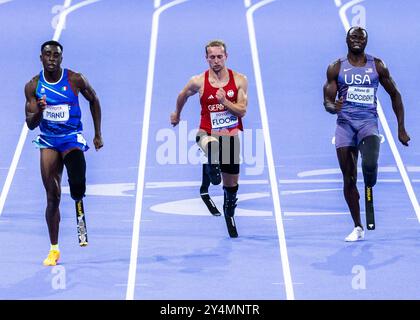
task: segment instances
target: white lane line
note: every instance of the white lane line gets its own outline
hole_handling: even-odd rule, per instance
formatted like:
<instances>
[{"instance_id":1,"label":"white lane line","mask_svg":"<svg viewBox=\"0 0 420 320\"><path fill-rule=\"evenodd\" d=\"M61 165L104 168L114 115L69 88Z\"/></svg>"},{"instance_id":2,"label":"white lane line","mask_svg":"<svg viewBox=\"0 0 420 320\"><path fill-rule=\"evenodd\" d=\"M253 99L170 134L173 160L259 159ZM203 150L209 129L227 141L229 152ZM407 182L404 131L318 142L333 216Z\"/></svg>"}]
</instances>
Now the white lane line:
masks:
<instances>
[{"instance_id":1,"label":"white lane line","mask_svg":"<svg viewBox=\"0 0 420 320\"><path fill-rule=\"evenodd\" d=\"M294 293L292 280L289 262L281 209L277 178L276 177L270 132L264 94L263 84L260 66L253 15L256 10L274 1L275 0L266 0L253 5L247 9L246 16L254 70L259 105L264 137L265 141L267 162L271 187L278 237L281 260L286 292L286 298L289 300L294 300Z\"/></svg>"},{"instance_id":2,"label":"white lane line","mask_svg":"<svg viewBox=\"0 0 420 320\"><path fill-rule=\"evenodd\" d=\"M287 216L295 216L299 217L306 216L321 216L340 215L348 215L351 213L347 212L323 212L297 211L287 211L289 212L284 212L284 215ZM365 215L365 212L361 211L360 213L361 215Z\"/></svg>"},{"instance_id":3,"label":"white lane line","mask_svg":"<svg viewBox=\"0 0 420 320\"><path fill-rule=\"evenodd\" d=\"M71 1L73 0L65 0L64 4L63 5L64 10L60 13L58 23L56 27L55 32L53 36L53 40L58 41L64 28L66 19L66 14L63 12L71 6Z\"/></svg>"},{"instance_id":4,"label":"white lane line","mask_svg":"<svg viewBox=\"0 0 420 320\"><path fill-rule=\"evenodd\" d=\"M328 189L318 189L300 190L284 190L279 193L282 195L290 195L299 194L314 193L325 192L336 191L340 191L343 189L341 188L332 188Z\"/></svg>"},{"instance_id":5,"label":"white lane line","mask_svg":"<svg viewBox=\"0 0 420 320\"><path fill-rule=\"evenodd\" d=\"M321 175L340 174L341 174L341 170L338 168L328 168L330 169L325 169L311 170L299 172L297 175L299 177L305 177ZM397 167L392 166L388 166L386 167L380 167L378 168L378 172L385 172L389 173L398 172ZM359 167L358 168L358 172L361 172L363 168Z\"/></svg>"},{"instance_id":6,"label":"white lane line","mask_svg":"<svg viewBox=\"0 0 420 320\"><path fill-rule=\"evenodd\" d=\"M138 283L134 285L137 287L147 287L151 285L143 283L142 283ZM125 287L128 285L125 283L121 284L116 284L113 286L120 287Z\"/></svg>"},{"instance_id":7,"label":"white lane line","mask_svg":"<svg viewBox=\"0 0 420 320\"><path fill-rule=\"evenodd\" d=\"M417 216L417 219L420 224L420 206L417 198L414 192L412 185L397 147L386 118L381 104L378 97L377 102L377 109L379 118L387 139L399 170L408 194L413 207ZM362 1L363 0L356 0L348 3L341 8L340 9L340 18L344 27L346 32L350 29L350 24L345 14L345 10L349 7L353 5Z\"/></svg>"},{"instance_id":8,"label":"white lane line","mask_svg":"<svg viewBox=\"0 0 420 320\"><path fill-rule=\"evenodd\" d=\"M68 15L72 12L77 10L85 6L101 1L102 0L87 0L76 4L70 7L70 5L68 6L64 5L64 9L60 14L60 19L55 33L53 39L54 40L58 41L59 36L60 38L61 32L62 30L65 25L66 19Z\"/></svg>"},{"instance_id":9,"label":"white lane line","mask_svg":"<svg viewBox=\"0 0 420 320\"><path fill-rule=\"evenodd\" d=\"M6 199L8 194L15 174L17 167L23 148L26 138L28 132L28 128L25 122L23 126L15 151L11 164L9 168L7 176L0 195L0 216L2 215Z\"/></svg>"},{"instance_id":10,"label":"white lane line","mask_svg":"<svg viewBox=\"0 0 420 320\"><path fill-rule=\"evenodd\" d=\"M196 187L201 186L202 181L174 181L170 182L164 181L148 182L144 185L146 189L175 188ZM344 181L340 178L336 179L280 179L277 181L281 184L310 184L337 183L341 183ZM265 185L269 183L268 180L241 180L241 185ZM380 183L400 183L403 181L400 179L378 179L377 182ZM412 182L420 182L420 179L413 179ZM363 182L360 178L357 183L362 184ZM132 184L133 188L134 191L134 184Z\"/></svg>"},{"instance_id":11,"label":"white lane line","mask_svg":"<svg viewBox=\"0 0 420 320\"><path fill-rule=\"evenodd\" d=\"M160 182L147 182L146 184L146 188L148 189L163 188L171 188L190 187L197 187L201 186L202 182L200 181L174 181L170 182L166 181L162 181ZM268 184L268 180L241 180L241 185L257 185Z\"/></svg>"},{"instance_id":12,"label":"white lane line","mask_svg":"<svg viewBox=\"0 0 420 320\"><path fill-rule=\"evenodd\" d=\"M394 139L389 126L381 105L378 98L377 103L378 114L384 131L387 137L388 142L390 146L402 178L408 194L411 202L416 213L418 222L420 223L420 208L419 203L414 191L409 177L404 164L398 150Z\"/></svg>"},{"instance_id":13,"label":"white lane line","mask_svg":"<svg viewBox=\"0 0 420 320\"><path fill-rule=\"evenodd\" d=\"M24 122L21 132L15 151L11 164L9 168L7 176L0 195L0 216L2 214L7 196L9 192L16 170L23 148L29 130L26 124ZM58 41L64 26L64 22L65 16L60 13L59 22L56 28L54 36L54 40ZM72 0L65 0L63 7L66 8L70 7Z\"/></svg>"},{"instance_id":14,"label":"white lane line","mask_svg":"<svg viewBox=\"0 0 420 320\"><path fill-rule=\"evenodd\" d=\"M334 183L341 183L344 181L341 179L281 179L279 180L280 184L293 184L298 183L296 184L305 183ZM380 183L400 183L403 181L400 179L378 179L377 182ZM363 183L362 179L359 179L357 183L362 184Z\"/></svg>"},{"instance_id":15,"label":"white lane line","mask_svg":"<svg viewBox=\"0 0 420 320\"><path fill-rule=\"evenodd\" d=\"M155 63L158 36L159 20L160 14L166 10L172 7L188 1L189 0L176 0L164 5L155 10L153 14L148 67L144 109L141 145L139 159L137 188L135 210L132 239L130 262L127 285L126 300L133 300L136 280L137 265L141 215L142 211L142 204L144 189L145 172L149 130L150 124L150 118L152 98Z\"/></svg>"},{"instance_id":16,"label":"white lane line","mask_svg":"<svg viewBox=\"0 0 420 320\"><path fill-rule=\"evenodd\" d=\"M247 8L249 8L252 4L251 0L244 0L244 6Z\"/></svg>"}]
</instances>

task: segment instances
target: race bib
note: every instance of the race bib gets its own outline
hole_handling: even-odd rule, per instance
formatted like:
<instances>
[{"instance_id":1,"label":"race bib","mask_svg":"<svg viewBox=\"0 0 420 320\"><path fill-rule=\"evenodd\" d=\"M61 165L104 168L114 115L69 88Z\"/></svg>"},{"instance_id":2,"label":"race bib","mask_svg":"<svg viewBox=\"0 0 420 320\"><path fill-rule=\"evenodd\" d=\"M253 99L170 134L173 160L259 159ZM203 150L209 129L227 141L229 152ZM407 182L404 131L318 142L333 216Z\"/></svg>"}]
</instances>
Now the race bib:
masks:
<instances>
[{"instance_id":1,"label":"race bib","mask_svg":"<svg viewBox=\"0 0 420 320\"><path fill-rule=\"evenodd\" d=\"M69 119L69 105L65 104L61 105L47 105L45 110L43 112L43 118L48 121L57 122L67 122Z\"/></svg>"},{"instance_id":2,"label":"race bib","mask_svg":"<svg viewBox=\"0 0 420 320\"><path fill-rule=\"evenodd\" d=\"M346 101L350 102L369 105L374 104L374 99L375 97L374 92L374 88L362 87L349 86L348 88Z\"/></svg>"},{"instance_id":3,"label":"race bib","mask_svg":"<svg viewBox=\"0 0 420 320\"><path fill-rule=\"evenodd\" d=\"M230 112L226 110L227 111L217 112L212 112L210 113L211 117L211 122L213 130L214 129L223 129L227 128L234 127L238 124L238 117L234 116Z\"/></svg>"}]
</instances>

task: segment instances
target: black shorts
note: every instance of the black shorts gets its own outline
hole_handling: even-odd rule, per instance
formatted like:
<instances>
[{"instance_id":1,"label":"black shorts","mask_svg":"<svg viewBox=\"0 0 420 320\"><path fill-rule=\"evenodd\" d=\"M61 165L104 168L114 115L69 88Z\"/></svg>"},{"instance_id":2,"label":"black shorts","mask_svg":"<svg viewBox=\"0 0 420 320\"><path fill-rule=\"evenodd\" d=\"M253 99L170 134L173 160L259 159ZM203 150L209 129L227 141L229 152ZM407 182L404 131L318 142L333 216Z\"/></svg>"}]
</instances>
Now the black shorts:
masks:
<instances>
[{"instance_id":1,"label":"black shorts","mask_svg":"<svg viewBox=\"0 0 420 320\"><path fill-rule=\"evenodd\" d=\"M221 172L231 174L239 174L240 170L240 164L239 166L240 158L240 141L238 135L230 136L223 136L211 135L215 138L219 140L219 161L221 169ZM210 136L210 135L205 132L199 132L196 137L196 141L201 148L200 140L204 136Z\"/></svg>"}]
</instances>

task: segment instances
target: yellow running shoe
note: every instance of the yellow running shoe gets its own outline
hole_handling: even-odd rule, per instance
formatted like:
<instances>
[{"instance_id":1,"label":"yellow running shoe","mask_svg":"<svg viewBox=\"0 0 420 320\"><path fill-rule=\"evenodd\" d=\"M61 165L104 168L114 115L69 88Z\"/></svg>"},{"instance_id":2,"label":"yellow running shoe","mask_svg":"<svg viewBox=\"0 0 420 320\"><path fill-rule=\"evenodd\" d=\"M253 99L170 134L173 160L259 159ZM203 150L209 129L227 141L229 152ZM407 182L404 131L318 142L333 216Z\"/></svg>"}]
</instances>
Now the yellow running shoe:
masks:
<instances>
[{"instance_id":1,"label":"yellow running shoe","mask_svg":"<svg viewBox=\"0 0 420 320\"><path fill-rule=\"evenodd\" d=\"M48 255L46 259L43 261L43 265L46 266L53 266L57 265L57 263L60 257L60 251L58 250L50 250Z\"/></svg>"}]
</instances>

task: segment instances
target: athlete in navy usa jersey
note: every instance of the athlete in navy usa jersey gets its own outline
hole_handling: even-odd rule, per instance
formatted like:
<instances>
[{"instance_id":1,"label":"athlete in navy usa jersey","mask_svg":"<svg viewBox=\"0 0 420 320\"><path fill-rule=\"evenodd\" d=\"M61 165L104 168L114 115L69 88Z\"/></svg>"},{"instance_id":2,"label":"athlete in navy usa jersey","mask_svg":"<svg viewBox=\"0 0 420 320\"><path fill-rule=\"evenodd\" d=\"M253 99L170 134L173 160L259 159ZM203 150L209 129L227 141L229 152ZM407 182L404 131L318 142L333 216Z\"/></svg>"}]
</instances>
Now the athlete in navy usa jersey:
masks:
<instances>
[{"instance_id":1,"label":"athlete in navy usa jersey","mask_svg":"<svg viewBox=\"0 0 420 320\"><path fill-rule=\"evenodd\" d=\"M102 149L103 143L101 133L101 109L99 100L95 92L83 75L61 67L63 46L55 41L47 41L41 47L41 54L40 58L44 69L26 84L25 89L26 105L25 103L26 124L30 130L40 127L40 133L33 141L40 150L41 156L41 174L47 197L46 217L51 245L49 255L44 261L44 265L56 265L60 255L58 244L58 239L60 216L59 206L61 195L61 180L64 166L66 168L68 177L71 196L76 203L76 208L82 208L82 200L85 195L86 185L86 164L83 152L89 148L82 134L81 112L78 99L79 92L89 101L95 132L93 143L96 150ZM87 237L79 245L87 245Z\"/></svg>"},{"instance_id":2,"label":"athlete in navy usa jersey","mask_svg":"<svg viewBox=\"0 0 420 320\"><path fill-rule=\"evenodd\" d=\"M376 94L379 83L383 86L386 92L391 96L392 106L398 122L398 138L403 145L408 146L409 137L406 131L404 123L404 110L401 95L385 64L379 59L365 53L368 37L367 31L360 27L351 27L348 32L346 39L348 50L347 56L336 61L329 65L327 71L327 80L323 88L324 96L324 106L327 112L337 115L337 122L335 136L336 151L344 183L344 196L350 211L354 224L354 229L344 240L349 241L356 241L364 239L364 229L360 217L359 193L357 187L357 165L359 150L362 158L362 167L365 186L365 190L370 190L376 184L380 141L378 128L377 99Z\"/></svg>"}]
</instances>

